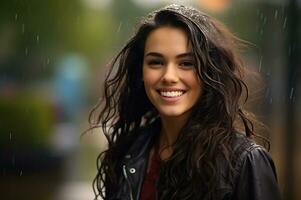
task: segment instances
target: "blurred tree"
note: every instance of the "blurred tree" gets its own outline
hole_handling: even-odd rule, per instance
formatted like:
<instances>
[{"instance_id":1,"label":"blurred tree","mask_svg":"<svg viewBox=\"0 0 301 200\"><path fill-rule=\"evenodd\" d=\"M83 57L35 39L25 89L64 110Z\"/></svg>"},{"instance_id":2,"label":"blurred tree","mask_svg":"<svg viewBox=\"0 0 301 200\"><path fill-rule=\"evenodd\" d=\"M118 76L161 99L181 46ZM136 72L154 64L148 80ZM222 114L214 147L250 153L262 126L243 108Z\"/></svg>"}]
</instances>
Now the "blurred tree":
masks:
<instances>
[{"instance_id":1,"label":"blurred tree","mask_svg":"<svg viewBox=\"0 0 301 200\"><path fill-rule=\"evenodd\" d=\"M29 0L14 0L10 1L5 1L1 3L0 12L0 41L6 41L6 45L0 47L0 84L4 81L11 80L16 83L24 84L28 84L34 81L41 80L48 76L51 76L53 71L52 67L54 63L60 55L66 52L77 52L91 59L98 59L108 51L110 51L110 36L112 35L114 24L114 17L109 9L95 10L91 10L83 6L82 1L78 0L70 1L53 0L49 1Z\"/></svg>"},{"instance_id":2,"label":"blurred tree","mask_svg":"<svg viewBox=\"0 0 301 200\"><path fill-rule=\"evenodd\" d=\"M55 0L51 1L25 0L14 0L10 1L5 1L1 3L0 11L1 15L0 33L9 28L14 32L14 51L12 55L4 60L0 60L0 72L5 74L8 79L12 79L19 82L29 82L38 78L42 75L48 74L50 69L47 67L50 63L55 51L63 47L65 42L63 37L66 30L70 28L71 23L75 13L80 15L80 5L78 1L72 1L72 2ZM6 48L1 51L6 51Z\"/></svg>"}]
</instances>

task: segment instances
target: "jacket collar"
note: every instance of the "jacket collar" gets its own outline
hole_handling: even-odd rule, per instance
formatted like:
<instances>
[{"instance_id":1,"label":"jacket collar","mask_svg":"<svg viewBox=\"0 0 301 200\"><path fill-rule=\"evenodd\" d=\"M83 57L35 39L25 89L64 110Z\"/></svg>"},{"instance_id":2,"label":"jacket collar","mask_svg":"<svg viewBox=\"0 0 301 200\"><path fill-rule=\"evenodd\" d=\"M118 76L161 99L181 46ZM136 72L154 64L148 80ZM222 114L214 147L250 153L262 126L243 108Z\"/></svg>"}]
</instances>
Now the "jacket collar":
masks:
<instances>
[{"instance_id":1,"label":"jacket collar","mask_svg":"<svg viewBox=\"0 0 301 200\"><path fill-rule=\"evenodd\" d=\"M148 125L142 128L141 129L141 130L136 133L135 137L136 137L130 146L129 150L127 152L124 157L124 161L129 162L127 161L131 161L134 162L142 157L145 157L149 152L155 141L155 140L159 135L161 127L161 123L160 119L156 119L155 121Z\"/></svg>"}]
</instances>

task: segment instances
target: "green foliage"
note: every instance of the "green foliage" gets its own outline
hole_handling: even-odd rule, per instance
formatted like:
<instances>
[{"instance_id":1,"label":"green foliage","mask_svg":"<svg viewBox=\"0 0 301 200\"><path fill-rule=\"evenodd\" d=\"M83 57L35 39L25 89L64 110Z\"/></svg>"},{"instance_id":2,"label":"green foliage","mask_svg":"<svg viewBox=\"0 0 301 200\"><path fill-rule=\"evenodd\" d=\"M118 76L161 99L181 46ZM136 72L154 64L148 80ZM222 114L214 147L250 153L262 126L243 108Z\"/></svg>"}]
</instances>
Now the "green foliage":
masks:
<instances>
[{"instance_id":1,"label":"green foliage","mask_svg":"<svg viewBox=\"0 0 301 200\"><path fill-rule=\"evenodd\" d=\"M9 148L13 147L15 148L28 147L32 148L47 145L47 141L51 132L51 128L53 120L53 115L51 109L51 107L47 101L42 98L28 95L18 95L18 97L0 97L0 131L1 129L0 138L0 148Z\"/></svg>"}]
</instances>

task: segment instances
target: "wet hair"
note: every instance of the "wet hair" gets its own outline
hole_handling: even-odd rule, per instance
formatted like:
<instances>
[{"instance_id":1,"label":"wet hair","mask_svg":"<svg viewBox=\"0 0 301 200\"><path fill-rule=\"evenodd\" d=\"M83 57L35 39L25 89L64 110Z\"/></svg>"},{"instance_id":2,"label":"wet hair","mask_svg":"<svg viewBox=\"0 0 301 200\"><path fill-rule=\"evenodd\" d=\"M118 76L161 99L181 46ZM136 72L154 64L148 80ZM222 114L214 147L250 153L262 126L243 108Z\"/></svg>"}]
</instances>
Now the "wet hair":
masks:
<instances>
[{"instance_id":1,"label":"wet hair","mask_svg":"<svg viewBox=\"0 0 301 200\"><path fill-rule=\"evenodd\" d=\"M119 175L117 171L118 163L141 128L146 126L159 117L158 112L150 102L144 90L142 79L142 68L145 42L149 34L160 27L169 26L179 28L185 31L191 45L197 74L203 83L203 94L194 106L191 115L173 146L173 153L161 170L158 185L158 194L161 199L214 199L216 187L219 180L217 158L223 155L231 170L234 158L231 143L233 137L239 130L238 124L242 125L244 134L249 138L256 136L252 120L243 107L248 97L248 89L243 80L244 67L238 52L240 41L229 32L223 25L213 18L193 8L179 5L171 5L153 12L142 20L136 32L116 56L109 65L110 69L104 82L104 92L103 97L91 112L89 120L93 128L101 127L108 142L108 148L98 156L98 172L94 182L95 196L105 197L105 187L116 192ZM228 181L232 181L230 175ZM201 193L205 194L199 197Z\"/></svg>"}]
</instances>

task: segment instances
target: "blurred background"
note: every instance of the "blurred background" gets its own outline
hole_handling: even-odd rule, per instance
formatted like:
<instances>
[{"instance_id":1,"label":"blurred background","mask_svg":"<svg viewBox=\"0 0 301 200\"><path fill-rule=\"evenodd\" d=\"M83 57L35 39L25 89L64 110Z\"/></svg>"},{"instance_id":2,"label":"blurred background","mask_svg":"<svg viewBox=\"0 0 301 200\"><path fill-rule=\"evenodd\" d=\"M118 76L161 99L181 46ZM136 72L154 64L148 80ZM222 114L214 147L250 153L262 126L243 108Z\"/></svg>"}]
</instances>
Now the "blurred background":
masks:
<instances>
[{"instance_id":1,"label":"blurred background","mask_svg":"<svg viewBox=\"0 0 301 200\"><path fill-rule=\"evenodd\" d=\"M92 182L96 173L96 157L105 147L101 132L96 130L79 137L88 127L88 118L89 112L100 96L106 65L132 34L141 17L156 8L175 2L194 6L209 13L224 23L239 37L251 43L242 53L245 62L251 70L261 74L261 78L249 80L251 89L250 107L269 128L269 136L271 143L271 153L276 164L280 188L284 198L290 200L301 199L301 173L299 169L301 165L301 140L300 136L301 124L299 120L301 112L300 91L300 35L301 24L300 15L301 1L295 0L185 0L181 1L163 0L32 0L7 0L1 2L0 13L0 200L84 200L93 199Z\"/></svg>"}]
</instances>

